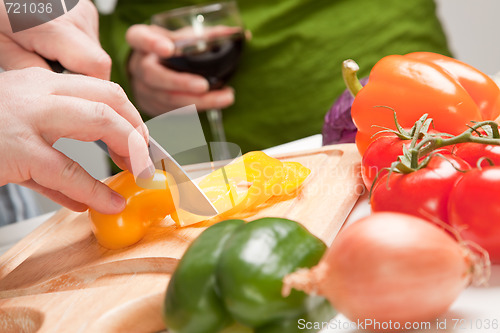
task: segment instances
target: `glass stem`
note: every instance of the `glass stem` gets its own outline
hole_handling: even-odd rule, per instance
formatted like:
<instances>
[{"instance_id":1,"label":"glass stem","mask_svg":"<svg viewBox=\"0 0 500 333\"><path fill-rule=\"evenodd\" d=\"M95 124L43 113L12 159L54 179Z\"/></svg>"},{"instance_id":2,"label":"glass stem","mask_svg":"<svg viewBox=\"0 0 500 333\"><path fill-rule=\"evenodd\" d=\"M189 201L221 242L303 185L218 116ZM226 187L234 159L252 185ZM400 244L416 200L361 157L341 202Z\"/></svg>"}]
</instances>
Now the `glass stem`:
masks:
<instances>
[{"instance_id":1,"label":"glass stem","mask_svg":"<svg viewBox=\"0 0 500 333\"><path fill-rule=\"evenodd\" d=\"M223 124L222 113L221 109L211 109L207 111L207 116L210 128L212 135L214 141L219 143L218 145L220 148L218 156L214 156L219 160L225 160L231 158L228 145L227 144L225 132Z\"/></svg>"}]
</instances>

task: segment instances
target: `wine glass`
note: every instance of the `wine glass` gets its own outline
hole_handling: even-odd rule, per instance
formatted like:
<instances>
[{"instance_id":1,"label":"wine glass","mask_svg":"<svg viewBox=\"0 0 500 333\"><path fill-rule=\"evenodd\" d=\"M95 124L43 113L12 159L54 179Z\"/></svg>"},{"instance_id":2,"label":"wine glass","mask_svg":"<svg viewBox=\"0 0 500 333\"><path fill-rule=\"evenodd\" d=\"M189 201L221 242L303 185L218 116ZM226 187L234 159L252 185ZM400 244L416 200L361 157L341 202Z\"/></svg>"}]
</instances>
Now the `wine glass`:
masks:
<instances>
[{"instance_id":1,"label":"wine glass","mask_svg":"<svg viewBox=\"0 0 500 333\"><path fill-rule=\"evenodd\" d=\"M174 42L175 48L173 57L160 59L163 65L175 71L192 73L200 75L207 79L211 91L223 87L235 72L245 43L245 33L244 26L235 1L220 2L179 8L154 15L151 23L168 30L168 34ZM213 139L220 144L219 159L229 159L230 155L226 140L222 119L222 111L218 109L207 110L207 116Z\"/></svg>"}]
</instances>

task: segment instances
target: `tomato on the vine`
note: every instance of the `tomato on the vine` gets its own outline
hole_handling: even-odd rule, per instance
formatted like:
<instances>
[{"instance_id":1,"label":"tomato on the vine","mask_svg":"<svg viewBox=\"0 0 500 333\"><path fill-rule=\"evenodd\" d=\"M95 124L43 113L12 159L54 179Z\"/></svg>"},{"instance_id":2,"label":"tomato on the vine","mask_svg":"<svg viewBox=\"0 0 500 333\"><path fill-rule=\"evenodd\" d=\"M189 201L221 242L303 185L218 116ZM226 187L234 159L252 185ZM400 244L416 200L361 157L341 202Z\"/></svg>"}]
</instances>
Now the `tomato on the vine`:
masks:
<instances>
[{"instance_id":1,"label":"tomato on the vine","mask_svg":"<svg viewBox=\"0 0 500 333\"><path fill-rule=\"evenodd\" d=\"M366 187L370 189L376 177L379 177L388 172L383 169L390 167L393 162L397 160L398 156L403 154L403 145L409 145L411 140L402 140L394 134L387 134L373 141L368 147L362 158L361 171L363 181Z\"/></svg>"},{"instance_id":2,"label":"tomato on the vine","mask_svg":"<svg viewBox=\"0 0 500 333\"><path fill-rule=\"evenodd\" d=\"M450 224L457 228L463 238L474 242L484 248L489 254L492 263L500 263L500 172L500 166L486 167L482 169L474 169L466 173L456 184L450 193L448 211Z\"/></svg>"},{"instance_id":3,"label":"tomato on the vine","mask_svg":"<svg viewBox=\"0 0 500 333\"><path fill-rule=\"evenodd\" d=\"M386 133L384 135L378 138L369 145L362 158L361 169L362 178L365 185L369 190L378 174L378 179L389 172L385 169L390 167L393 162L397 161L398 157L403 154L403 146L409 147L411 143L411 140L400 139L396 134ZM449 154L453 147L445 147L435 151L444 154ZM433 134L438 133L432 129L427 132Z\"/></svg>"},{"instance_id":4,"label":"tomato on the vine","mask_svg":"<svg viewBox=\"0 0 500 333\"><path fill-rule=\"evenodd\" d=\"M494 145L490 145L468 142L457 145L454 154L458 156L463 159L470 164L472 168L477 167L478 161L483 157L488 159L495 165L500 166L500 146ZM488 166L489 162L486 160L481 161L481 166Z\"/></svg>"},{"instance_id":5,"label":"tomato on the vine","mask_svg":"<svg viewBox=\"0 0 500 333\"><path fill-rule=\"evenodd\" d=\"M458 180L463 174L462 170L470 170L469 164L460 158L449 154L445 156L433 156L427 166L423 168L407 174L398 173L386 174L375 183L371 195L371 206L373 211L389 211L400 212L421 217L427 219L432 216L444 222L448 222L448 200L451 189Z\"/></svg>"}]
</instances>

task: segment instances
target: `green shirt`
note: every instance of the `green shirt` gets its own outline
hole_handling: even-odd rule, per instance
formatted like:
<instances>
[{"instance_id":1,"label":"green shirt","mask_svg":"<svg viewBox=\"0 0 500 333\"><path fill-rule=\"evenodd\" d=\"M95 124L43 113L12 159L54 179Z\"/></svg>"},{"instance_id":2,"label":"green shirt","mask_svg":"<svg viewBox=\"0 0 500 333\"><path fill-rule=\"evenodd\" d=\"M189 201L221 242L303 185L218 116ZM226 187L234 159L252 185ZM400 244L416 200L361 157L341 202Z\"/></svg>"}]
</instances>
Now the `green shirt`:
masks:
<instances>
[{"instance_id":1,"label":"green shirt","mask_svg":"<svg viewBox=\"0 0 500 333\"><path fill-rule=\"evenodd\" d=\"M335 99L345 88L341 75L341 62L351 57L361 66L360 77L368 75L372 66L382 57L391 54L403 54L415 51L429 51L450 55L445 36L435 13L435 3L431 0L279 0L275 1L259 0L239 0L238 4L246 26L253 34L252 40L246 44L238 71L229 84L235 89L235 104L223 111L226 131L228 141L236 143L241 147L243 152L265 148L320 133L325 115ZM127 81L126 62L130 51L125 42L125 31L131 24L147 22L152 14L178 7L200 3L207 1L160 0L119 0L114 14L101 17L101 36L103 46L114 59L112 79L123 85L133 100Z\"/></svg>"}]
</instances>

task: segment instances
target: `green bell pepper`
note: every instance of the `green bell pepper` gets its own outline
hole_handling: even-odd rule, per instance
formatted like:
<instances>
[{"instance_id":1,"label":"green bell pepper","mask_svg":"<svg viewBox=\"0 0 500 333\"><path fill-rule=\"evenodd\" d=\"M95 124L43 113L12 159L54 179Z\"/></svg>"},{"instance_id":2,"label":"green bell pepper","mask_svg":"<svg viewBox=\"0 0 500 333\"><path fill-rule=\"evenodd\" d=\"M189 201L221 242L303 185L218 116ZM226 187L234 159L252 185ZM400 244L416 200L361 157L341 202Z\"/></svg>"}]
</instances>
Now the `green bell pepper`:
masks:
<instances>
[{"instance_id":1,"label":"green bell pepper","mask_svg":"<svg viewBox=\"0 0 500 333\"><path fill-rule=\"evenodd\" d=\"M181 332L186 333L213 333L219 331L233 322L230 316L216 292L216 283L215 270L224 245L234 231L246 222L240 220L227 220L207 228L188 248L178 265L169 283L164 304L164 320L171 333Z\"/></svg>"},{"instance_id":2,"label":"green bell pepper","mask_svg":"<svg viewBox=\"0 0 500 333\"><path fill-rule=\"evenodd\" d=\"M258 327L279 319L298 315L304 311L305 301L308 296L304 293L295 290L286 298L282 297L281 293L283 277L301 267L311 267L317 264L326 249L325 244L312 235L300 224L286 219L270 218L264 218L249 223L237 230L227 242L218 263L217 272L218 284L227 309L238 322L251 327Z\"/></svg>"},{"instance_id":3,"label":"green bell pepper","mask_svg":"<svg viewBox=\"0 0 500 333\"><path fill-rule=\"evenodd\" d=\"M284 333L307 332L298 328L299 320L313 321L327 321L335 316L335 312L324 298L310 295L294 290L287 298L281 295L283 277L299 268L311 267L317 264L326 250L326 245L297 222L279 218L264 218L244 224L242 220L230 220L221 222L210 227L197 238L185 253L169 284L165 300L164 313L165 322L170 332L177 333L209 333L228 332L237 327L247 327L247 332L264 333L277 332Z\"/></svg>"}]
</instances>

